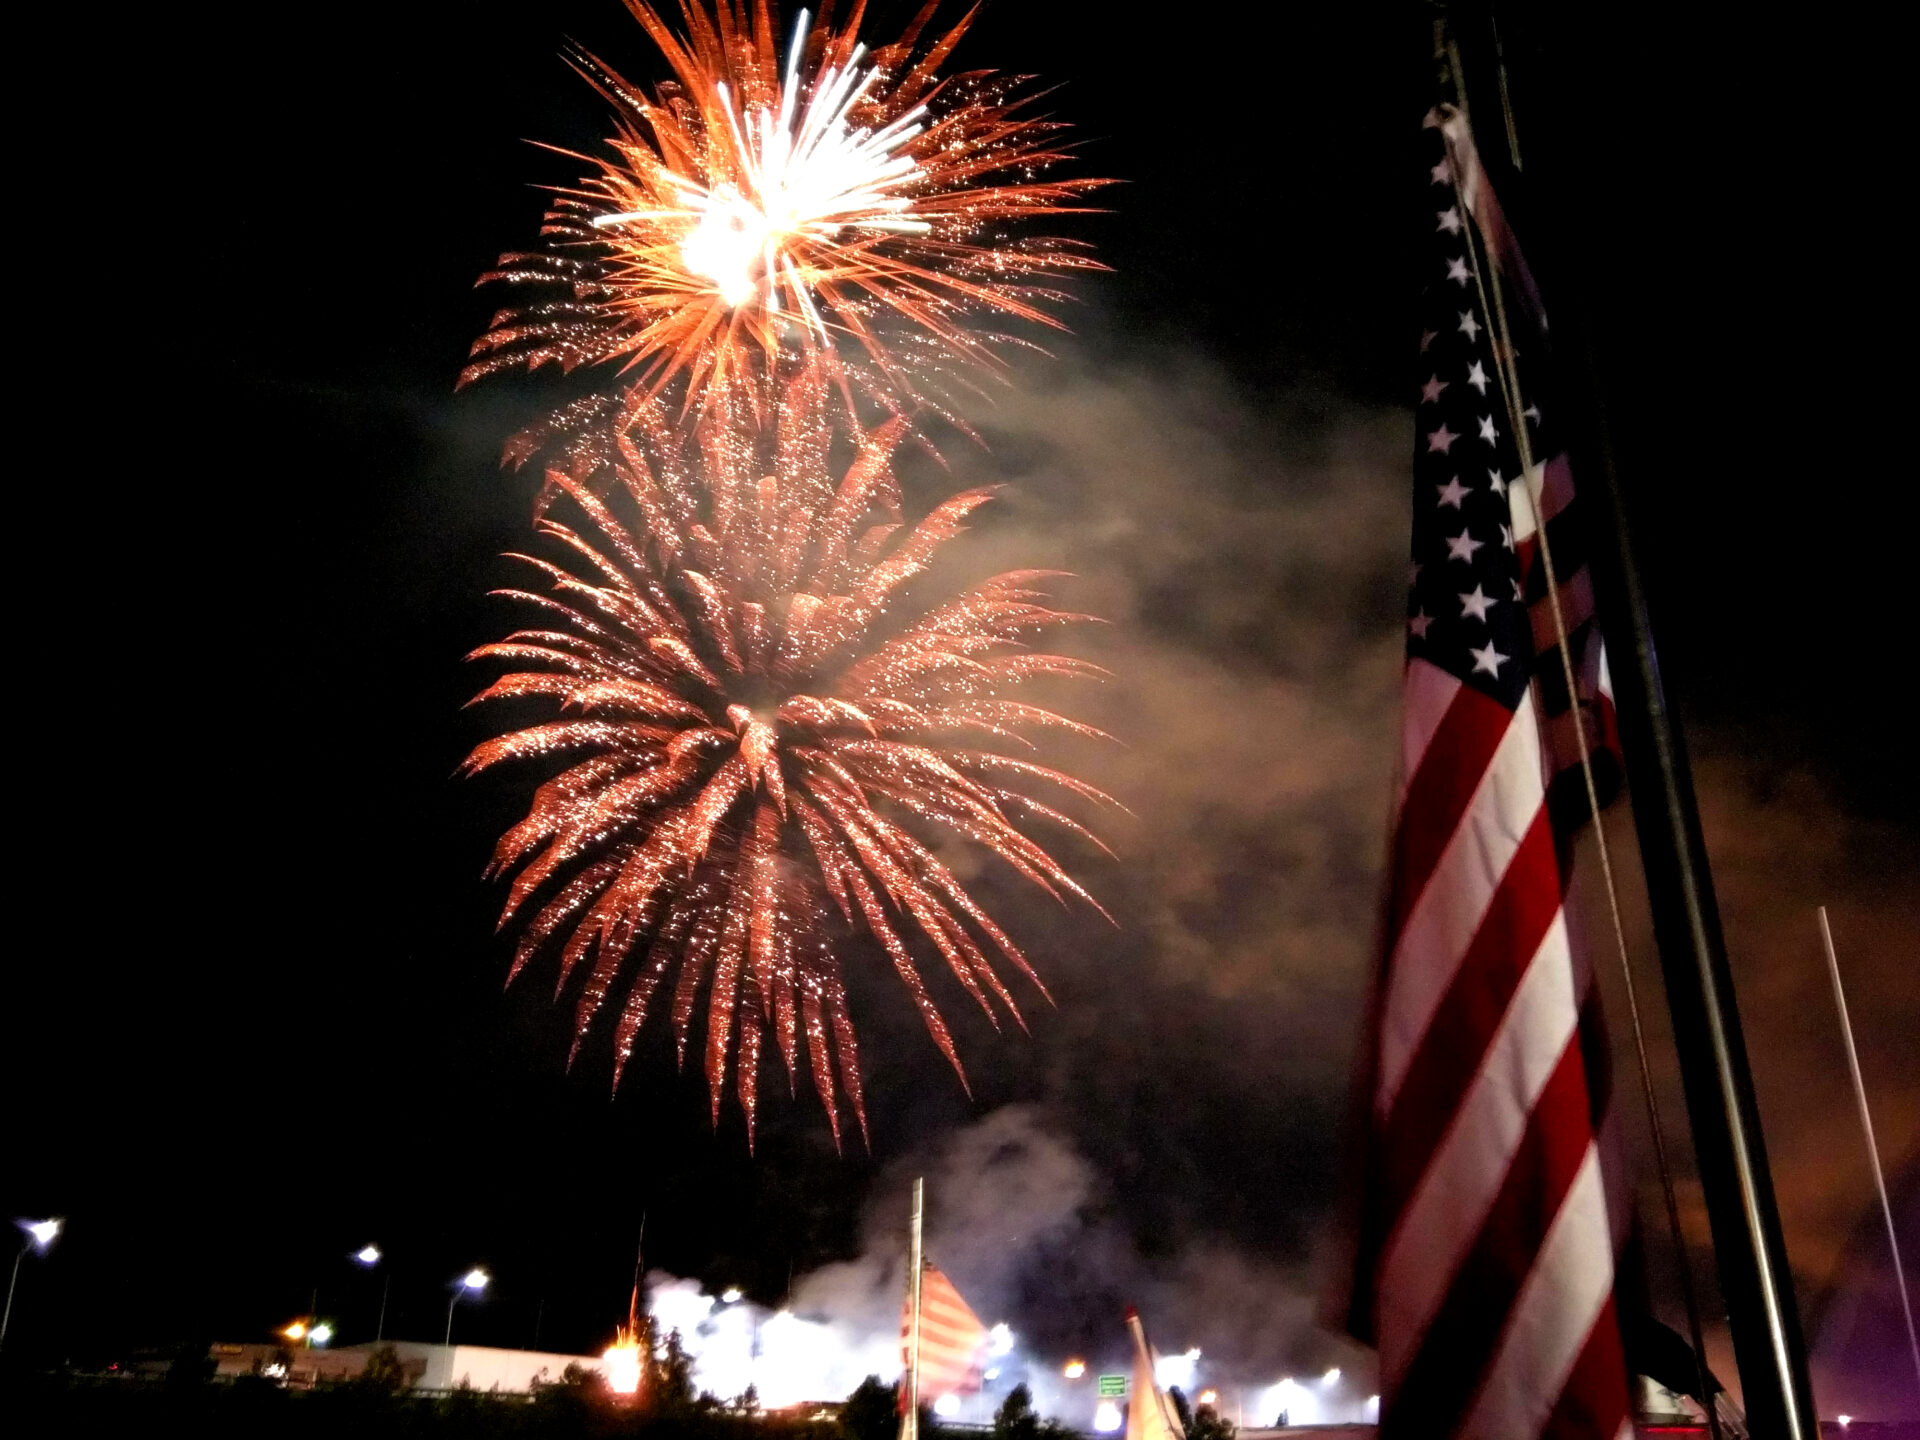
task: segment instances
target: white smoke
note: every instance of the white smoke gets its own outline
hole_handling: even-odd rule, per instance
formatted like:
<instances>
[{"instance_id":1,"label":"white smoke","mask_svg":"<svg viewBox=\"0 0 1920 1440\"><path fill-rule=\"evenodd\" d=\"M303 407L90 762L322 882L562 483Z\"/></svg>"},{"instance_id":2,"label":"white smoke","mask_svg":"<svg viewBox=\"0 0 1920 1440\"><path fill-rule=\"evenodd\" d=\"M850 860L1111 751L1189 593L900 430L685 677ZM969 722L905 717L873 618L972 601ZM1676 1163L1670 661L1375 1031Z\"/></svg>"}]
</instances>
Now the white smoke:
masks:
<instances>
[{"instance_id":1,"label":"white smoke","mask_svg":"<svg viewBox=\"0 0 1920 1440\"><path fill-rule=\"evenodd\" d=\"M885 1334L830 1318L804 1318L793 1310L770 1311L742 1299L730 1301L703 1292L697 1282L656 1272L649 1276L649 1311L659 1334L677 1331L692 1363L692 1380L697 1389L731 1401L752 1387L764 1408L783 1408L805 1402L842 1399L870 1373L891 1380L900 1370L897 1333Z\"/></svg>"},{"instance_id":2,"label":"white smoke","mask_svg":"<svg viewBox=\"0 0 1920 1440\"><path fill-rule=\"evenodd\" d=\"M1014 1384L1027 1383L1039 1411L1085 1430L1095 1419L1097 1377L1130 1369L1121 1306L1129 1300L1141 1306L1162 1356L1162 1383L1178 1383L1191 1398L1214 1388L1222 1414L1251 1425L1270 1424L1284 1395L1292 1412L1327 1419L1359 1418L1366 1394L1365 1355L1312 1331L1312 1302L1298 1278L1254 1258L1195 1242L1161 1266L1149 1264L1104 1208L1093 1169L1032 1107L1008 1105L941 1139L931 1151L893 1167L875 1187L862 1227L862 1254L798 1278L790 1308L777 1311L704 1293L696 1281L651 1275L649 1308L660 1333L677 1330L690 1357L696 1387L728 1400L752 1387L767 1408L844 1398L868 1375L897 1380L912 1177L927 1179L926 1250L985 1323L1009 1327L988 1357L986 1389L941 1410L963 1420L987 1420ZM1022 1339L1022 1315L1054 1315L1081 1302L1097 1312L1083 1317L1092 1347L1083 1355L1058 1339L1042 1343ZM1288 1354L1315 1362L1317 1378L1278 1389ZM1062 1370L1074 1358L1085 1362L1085 1373L1068 1380ZM1347 1368L1337 1381L1320 1374L1333 1362Z\"/></svg>"}]
</instances>

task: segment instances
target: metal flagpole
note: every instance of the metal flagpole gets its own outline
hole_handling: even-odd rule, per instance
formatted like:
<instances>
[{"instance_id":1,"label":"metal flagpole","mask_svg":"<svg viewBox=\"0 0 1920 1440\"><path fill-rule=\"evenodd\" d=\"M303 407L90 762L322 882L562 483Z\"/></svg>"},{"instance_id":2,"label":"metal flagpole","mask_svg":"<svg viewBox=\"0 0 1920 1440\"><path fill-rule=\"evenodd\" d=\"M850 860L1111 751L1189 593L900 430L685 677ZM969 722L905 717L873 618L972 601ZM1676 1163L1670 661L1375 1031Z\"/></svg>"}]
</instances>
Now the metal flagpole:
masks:
<instances>
[{"instance_id":1,"label":"metal flagpole","mask_svg":"<svg viewBox=\"0 0 1920 1440\"><path fill-rule=\"evenodd\" d=\"M1855 1096L1879 1202L1882 1212L1917 1379L1920 1380L1920 1338L1917 1334L1891 1208L1879 1155L1826 908L1823 904L1818 909L1818 922L1847 1056Z\"/></svg>"},{"instance_id":2,"label":"metal flagpole","mask_svg":"<svg viewBox=\"0 0 1920 1440\"><path fill-rule=\"evenodd\" d=\"M908 1355L905 1380L905 1403L900 1430L900 1440L918 1440L919 1390L923 1246L924 1179L916 1178L913 1185L909 1259L910 1272L908 1289L910 1318Z\"/></svg>"},{"instance_id":3,"label":"metal flagpole","mask_svg":"<svg viewBox=\"0 0 1920 1440\"><path fill-rule=\"evenodd\" d=\"M1764 1440L1818 1440L1819 1431L1796 1304L1683 736L1666 691L1611 446L1592 315L1603 312L1588 292L1591 276L1609 272L1607 210L1632 198L1604 179L1618 170L1603 150L1612 128L1596 121L1617 100L1569 72L1568 59L1591 58L1582 47L1564 46L1553 74L1530 76L1513 65L1516 47L1508 44L1504 57L1521 82L1531 78L1541 124L1530 127L1526 183L1516 175L1495 185L1513 214L1530 198L1542 202L1532 216L1516 216L1539 275L1565 383L1558 402L1569 411L1574 467L1599 514L1591 535L1597 614L1608 652L1625 765L1702 1187L1752 1435ZM1488 3L1455 14L1472 28L1456 32L1462 45L1491 43ZM1529 98L1523 85L1515 85L1515 109Z\"/></svg>"}]
</instances>

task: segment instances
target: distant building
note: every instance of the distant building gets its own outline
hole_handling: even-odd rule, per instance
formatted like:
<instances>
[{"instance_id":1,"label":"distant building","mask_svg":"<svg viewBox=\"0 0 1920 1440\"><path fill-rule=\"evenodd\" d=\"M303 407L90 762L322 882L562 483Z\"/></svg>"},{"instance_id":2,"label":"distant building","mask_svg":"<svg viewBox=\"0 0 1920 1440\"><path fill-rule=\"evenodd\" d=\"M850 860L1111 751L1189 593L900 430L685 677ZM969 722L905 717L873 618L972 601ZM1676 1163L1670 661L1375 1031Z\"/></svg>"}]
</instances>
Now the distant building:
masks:
<instances>
[{"instance_id":1,"label":"distant building","mask_svg":"<svg viewBox=\"0 0 1920 1440\"><path fill-rule=\"evenodd\" d=\"M541 1384L558 1383L569 1364L604 1374L603 1362L598 1357L464 1345L451 1346L408 1342L386 1342L397 1355L416 1390L441 1391L459 1388L522 1394ZM216 1375L227 1377L258 1375L298 1388L353 1379L361 1374L376 1346L371 1344L326 1348L299 1348L278 1344L213 1344L209 1354L216 1363Z\"/></svg>"}]
</instances>

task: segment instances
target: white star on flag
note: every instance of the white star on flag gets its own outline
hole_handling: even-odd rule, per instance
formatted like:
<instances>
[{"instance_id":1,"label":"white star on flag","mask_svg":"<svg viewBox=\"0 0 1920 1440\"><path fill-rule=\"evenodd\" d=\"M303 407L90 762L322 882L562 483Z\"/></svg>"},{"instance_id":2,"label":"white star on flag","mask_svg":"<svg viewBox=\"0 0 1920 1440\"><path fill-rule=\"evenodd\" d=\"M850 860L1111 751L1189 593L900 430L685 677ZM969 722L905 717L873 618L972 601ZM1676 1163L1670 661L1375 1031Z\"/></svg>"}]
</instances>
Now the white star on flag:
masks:
<instances>
[{"instance_id":1,"label":"white star on flag","mask_svg":"<svg viewBox=\"0 0 1920 1440\"><path fill-rule=\"evenodd\" d=\"M1459 331L1466 334L1470 341L1477 339L1478 330L1482 327L1471 311L1460 313Z\"/></svg>"},{"instance_id":2,"label":"white star on flag","mask_svg":"<svg viewBox=\"0 0 1920 1440\"><path fill-rule=\"evenodd\" d=\"M1491 416L1486 416L1481 418L1479 430L1479 438L1490 444L1497 444L1498 434Z\"/></svg>"},{"instance_id":3,"label":"white star on flag","mask_svg":"<svg viewBox=\"0 0 1920 1440\"><path fill-rule=\"evenodd\" d=\"M1429 452L1448 453L1453 442L1460 437L1449 430L1443 422L1439 429L1428 433Z\"/></svg>"},{"instance_id":4,"label":"white star on flag","mask_svg":"<svg viewBox=\"0 0 1920 1440\"><path fill-rule=\"evenodd\" d=\"M1415 638L1424 640L1429 627L1433 619L1422 611L1408 620L1408 629Z\"/></svg>"},{"instance_id":5,"label":"white star on flag","mask_svg":"<svg viewBox=\"0 0 1920 1440\"><path fill-rule=\"evenodd\" d=\"M1461 510L1463 500L1470 492L1469 488L1463 485L1456 475L1446 485L1437 487L1439 504Z\"/></svg>"},{"instance_id":6,"label":"white star on flag","mask_svg":"<svg viewBox=\"0 0 1920 1440\"><path fill-rule=\"evenodd\" d=\"M1460 594L1458 598L1462 606L1462 618L1472 618L1485 623L1489 607L1498 602L1496 598L1486 596L1481 585L1477 583L1471 594Z\"/></svg>"},{"instance_id":7,"label":"white star on flag","mask_svg":"<svg viewBox=\"0 0 1920 1440\"><path fill-rule=\"evenodd\" d=\"M1471 538L1469 531L1463 530L1460 535L1446 538L1449 551L1449 558L1472 564L1474 552L1485 544Z\"/></svg>"},{"instance_id":8,"label":"white star on flag","mask_svg":"<svg viewBox=\"0 0 1920 1440\"><path fill-rule=\"evenodd\" d=\"M1437 376L1432 376L1422 388L1422 403L1435 403L1439 401L1441 395L1450 383L1439 380Z\"/></svg>"},{"instance_id":9,"label":"white star on flag","mask_svg":"<svg viewBox=\"0 0 1920 1440\"><path fill-rule=\"evenodd\" d=\"M1497 677L1500 665L1511 658L1497 651L1491 640L1484 647L1468 647L1468 653L1474 657L1474 669L1476 673L1483 672Z\"/></svg>"},{"instance_id":10,"label":"white star on flag","mask_svg":"<svg viewBox=\"0 0 1920 1440\"><path fill-rule=\"evenodd\" d=\"M1450 234L1456 234L1460 232L1462 227L1462 221L1458 208L1454 207L1438 214L1439 223L1438 228Z\"/></svg>"},{"instance_id":11,"label":"white star on flag","mask_svg":"<svg viewBox=\"0 0 1920 1440\"><path fill-rule=\"evenodd\" d=\"M1467 382L1483 395L1486 393L1488 382L1482 363L1477 360L1472 363L1466 378Z\"/></svg>"}]
</instances>

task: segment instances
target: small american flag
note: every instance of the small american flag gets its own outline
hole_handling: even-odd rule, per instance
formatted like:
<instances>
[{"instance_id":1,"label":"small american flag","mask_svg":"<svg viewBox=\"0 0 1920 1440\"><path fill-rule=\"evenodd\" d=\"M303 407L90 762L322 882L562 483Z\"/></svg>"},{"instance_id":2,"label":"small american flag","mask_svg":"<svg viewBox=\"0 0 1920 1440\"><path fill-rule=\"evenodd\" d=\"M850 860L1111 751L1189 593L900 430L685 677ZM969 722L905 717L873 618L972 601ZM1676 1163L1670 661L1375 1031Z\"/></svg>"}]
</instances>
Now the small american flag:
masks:
<instances>
[{"instance_id":1,"label":"small american flag","mask_svg":"<svg viewBox=\"0 0 1920 1440\"><path fill-rule=\"evenodd\" d=\"M951 1281L930 1263L924 1266L922 1277L919 1352L919 1395L924 1403L948 1394L979 1391L982 1384L982 1356L989 1338L988 1331L963 1300ZM912 1365L912 1304L910 1291L902 1316L902 1362Z\"/></svg>"},{"instance_id":2,"label":"small american flag","mask_svg":"<svg viewBox=\"0 0 1920 1440\"><path fill-rule=\"evenodd\" d=\"M1585 722L1603 803L1616 784L1611 708L1566 464L1556 457L1536 470L1577 671L1571 696L1556 651L1535 518L1514 425L1525 426L1531 455L1553 456L1542 413L1525 395L1507 399L1484 287L1510 277L1508 317L1525 329L1532 290L1458 115L1438 112L1429 120L1429 221L1418 394L1401 767L1385 912L1384 949L1365 1049L1367 1139L1358 1254L1346 1323L1380 1350L1383 1435L1518 1440L1547 1436L1608 1440L1628 1432L1628 1389L1615 1296L1615 1257L1625 1215L1620 1187L1601 1164L1611 1076L1597 999L1565 909L1569 832L1588 812L1571 726Z\"/></svg>"}]
</instances>

